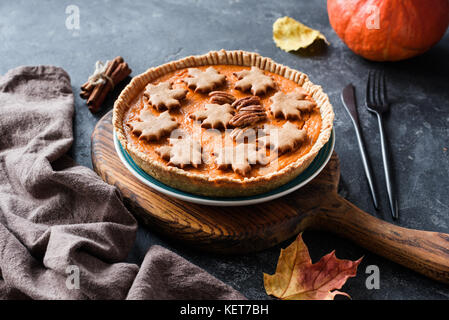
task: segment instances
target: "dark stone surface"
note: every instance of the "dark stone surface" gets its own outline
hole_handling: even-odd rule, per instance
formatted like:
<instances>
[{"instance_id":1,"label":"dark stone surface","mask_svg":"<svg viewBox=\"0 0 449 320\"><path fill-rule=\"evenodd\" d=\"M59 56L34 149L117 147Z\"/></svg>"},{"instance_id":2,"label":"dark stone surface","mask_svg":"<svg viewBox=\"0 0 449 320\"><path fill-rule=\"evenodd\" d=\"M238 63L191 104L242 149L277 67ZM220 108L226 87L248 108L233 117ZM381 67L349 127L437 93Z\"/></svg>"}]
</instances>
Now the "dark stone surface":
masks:
<instances>
[{"instance_id":1,"label":"dark stone surface","mask_svg":"<svg viewBox=\"0 0 449 320\"><path fill-rule=\"evenodd\" d=\"M367 72L371 69L384 69L387 73L392 109L386 123L399 193L400 217L399 226L449 233L449 178L449 78L449 33L431 50L422 56L400 63L373 63L354 55L339 39L329 25L324 1L194 1L190 0L150 1L73 1L80 9L80 30L68 30L65 25L67 2L54 0L49 2L14 1L0 3L1 18L0 23L0 74L19 65L51 64L61 66L71 75L73 88L76 98L76 112L74 126L75 139L71 154L79 163L91 167L90 150L90 135L100 115L91 115L78 95L80 86L91 73L96 59L106 60L120 54L127 60L136 75L151 67L192 54L200 54L223 48L254 51L308 74L312 81L323 86L335 108L336 151L340 155L344 195L359 207L380 218L391 221L386 195L376 119L363 108L359 111L364 135L376 178L382 209L377 212L373 209L357 148L354 132L348 116L342 108L339 95L344 85L351 82L357 87L357 99L362 102ZM364 256L357 277L350 279L344 288L354 299L449 299L449 288L375 255L341 238L325 233L307 231L303 234L314 261L335 248L338 258L354 259ZM289 245L289 241L269 250L245 256L228 257L197 252L141 227L129 260L139 264L151 244L158 244L170 248L242 292L250 299L267 299L263 287L262 273L274 273L280 248ZM315 56L282 52L272 42L272 22L285 14L323 32L332 45ZM380 290L366 290L366 265L379 265L381 276ZM106 109L110 109L121 88L117 88L106 102Z\"/></svg>"}]
</instances>

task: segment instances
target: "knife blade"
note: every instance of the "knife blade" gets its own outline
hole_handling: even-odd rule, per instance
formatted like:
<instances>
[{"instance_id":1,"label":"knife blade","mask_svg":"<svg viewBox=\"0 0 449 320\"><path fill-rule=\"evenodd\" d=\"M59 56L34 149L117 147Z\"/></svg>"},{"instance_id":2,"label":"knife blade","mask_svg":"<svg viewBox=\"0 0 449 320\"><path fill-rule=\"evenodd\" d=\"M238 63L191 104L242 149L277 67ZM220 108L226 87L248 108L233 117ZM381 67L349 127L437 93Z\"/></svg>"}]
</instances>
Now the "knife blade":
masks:
<instances>
[{"instance_id":1,"label":"knife blade","mask_svg":"<svg viewBox=\"0 0 449 320\"><path fill-rule=\"evenodd\" d=\"M355 98L355 89L352 84L348 84L342 91L341 96L342 102L352 121L354 126L361 156L364 169L367 180L370 190L374 206L377 211L379 209L378 204L371 167L368 159L364 142L361 131Z\"/></svg>"}]
</instances>

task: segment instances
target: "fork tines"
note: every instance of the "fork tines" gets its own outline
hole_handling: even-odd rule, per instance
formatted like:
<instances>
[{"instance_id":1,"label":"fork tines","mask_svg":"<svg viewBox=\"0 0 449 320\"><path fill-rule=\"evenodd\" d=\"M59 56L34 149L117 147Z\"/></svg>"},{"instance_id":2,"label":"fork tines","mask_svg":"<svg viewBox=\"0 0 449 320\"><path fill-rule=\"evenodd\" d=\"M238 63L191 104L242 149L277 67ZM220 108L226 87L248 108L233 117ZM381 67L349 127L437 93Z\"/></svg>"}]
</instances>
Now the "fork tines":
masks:
<instances>
[{"instance_id":1,"label":"fork tines","mask_svg":"<svg viewBox=\"0 0 449 320\"><path fill-rule=\"evenodd\" d=\"M385 72L376 70L377 71L371 71L369 72L366 91L366 104L368 108L378 112L382 113L388 110L388 105L387 92L385 82Z\"/></svg>"}]
</instances>

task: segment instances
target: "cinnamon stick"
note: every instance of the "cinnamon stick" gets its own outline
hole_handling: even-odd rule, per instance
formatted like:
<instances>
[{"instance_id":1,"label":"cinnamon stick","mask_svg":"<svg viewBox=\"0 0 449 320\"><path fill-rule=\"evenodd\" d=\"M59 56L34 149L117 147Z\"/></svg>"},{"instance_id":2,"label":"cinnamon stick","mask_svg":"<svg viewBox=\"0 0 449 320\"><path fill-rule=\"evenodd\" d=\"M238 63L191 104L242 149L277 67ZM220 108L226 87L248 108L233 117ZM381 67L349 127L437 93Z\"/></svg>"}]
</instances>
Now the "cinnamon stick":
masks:
<instances>
[{"instance_id":1,"label":"cinnamon stick","mask_svg":"<svg viewBox=\"0 0 449 320\"><path fill-rule=\"evenodd\" d=\"M95 85L90 81L88 81L81 86L81 91L80 95L82 99L87 99L87 104L91 112L98 112L107 95L113 88L116 85L122 81L131 74L132 71L122 57L118 56L109 62L103 75L104 82Z\"/></svg>"}]
</instances>

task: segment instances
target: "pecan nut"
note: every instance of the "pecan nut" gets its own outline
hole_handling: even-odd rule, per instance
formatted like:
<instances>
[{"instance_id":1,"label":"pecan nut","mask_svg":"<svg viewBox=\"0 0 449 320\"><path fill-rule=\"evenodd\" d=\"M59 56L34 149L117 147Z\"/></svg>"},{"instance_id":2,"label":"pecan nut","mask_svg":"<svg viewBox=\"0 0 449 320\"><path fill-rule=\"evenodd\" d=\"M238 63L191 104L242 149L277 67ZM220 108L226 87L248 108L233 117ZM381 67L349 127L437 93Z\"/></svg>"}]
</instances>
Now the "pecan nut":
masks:
<instances>
[{"instance_id":1,"label":"pecan nut","mask_svg":"<svg viewBox=\"0 0 449 320\"><path fill-rule=\"evenodd\" d=\"M251 105L260 105L261 103L260 98L257 96L249 96L236 100L232 105L232 107L236 108L238 111L243 107Z\"/></svg>"},{"instance_id":2,"label":"pecan nut","mask_svg":"<svg viewBox=\"0 0 449 320\"><path fill-rule=\"evenodd\" d=\"M243 127L247 126L252 125L262 120L266 119L266 115L265 113L255 112L242 112L244 113L239 113L232 118L229 123L231 125L235 127Z\"/></svg>"},{"instance_id":3,"label":"pecan nut","mask_svg":"<svg viewBox=\"0 0 449 320\"><path fill-rule=\"evenodd\" d=\"M228 93L224 91L213 91L209 93L210 101L211 103L220 104L232 104L236 99L233 95Z\"/></svg>"},{"instance_id":4,"label":"pecan nut","mask_svg":"<svg viewBox=\"0 0 449 320\"><path fill-rule=\"evenodd\" d=\"M256 126L245 126L247 127L239 128L234 128L230 134L230 137L235 141L242 141L242 142L246 140L249 143L257 139L258 133L259 128Z\"/></svg>"},{"instance_id":5,"label":"pecan nut","mask_svg":"<svg viewBox=\"0 0 449 320\"><path fill-rule=\"evenodd\" d=\"M259 105L248 105L250 106L241 107L238 111L240 112L238 113L245 112L261 112L265 113L265 108Z\"/></svg>"}]
</instances>

